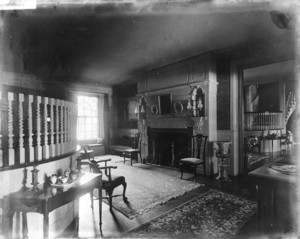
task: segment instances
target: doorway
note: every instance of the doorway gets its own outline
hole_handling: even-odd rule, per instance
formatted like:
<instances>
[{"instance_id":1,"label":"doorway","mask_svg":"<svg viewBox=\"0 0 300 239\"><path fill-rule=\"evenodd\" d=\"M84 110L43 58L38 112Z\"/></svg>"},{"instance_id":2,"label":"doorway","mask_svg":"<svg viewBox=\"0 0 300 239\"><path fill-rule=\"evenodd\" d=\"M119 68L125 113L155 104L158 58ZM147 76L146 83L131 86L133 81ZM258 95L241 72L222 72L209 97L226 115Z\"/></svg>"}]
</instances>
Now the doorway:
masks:
<instances>
[{"instance_id":1,"label":"doorway","mask_svg":"<svg viewBox=\"0 0 300 239\"><path fill-rule=\"evenodd\" d=\"M294 96L296 95L295 88L296 83L293 69L294 65L293 61L286 62L280 62L272 64L264 65L258 67L246 68L241 69L241 77L240 92L239 96L241 104L239 117L242 123L240 129L240 154L241 158L240 167L241 172L247 172L256 168L280 156L281 152L281 137L285 136L290 132L294 131L287 122L289 122L289 93L295 102L299 100ZM295 110L292 105L293 111Z\"/></svg>"}]
</instances>

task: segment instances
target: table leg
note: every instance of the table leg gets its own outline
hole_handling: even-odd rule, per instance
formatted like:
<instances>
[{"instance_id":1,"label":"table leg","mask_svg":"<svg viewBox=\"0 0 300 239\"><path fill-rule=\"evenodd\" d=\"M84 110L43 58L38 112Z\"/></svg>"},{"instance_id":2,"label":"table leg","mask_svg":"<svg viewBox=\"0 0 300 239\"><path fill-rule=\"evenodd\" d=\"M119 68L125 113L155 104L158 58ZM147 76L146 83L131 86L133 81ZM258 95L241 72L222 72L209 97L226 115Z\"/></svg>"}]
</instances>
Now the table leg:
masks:
<instances>
[{"instance_id":1,"label":"table leg","mask_svg":"<svg viewBox=\"0 0 300 239\"><path fill-rule=\"evenodd\" d=\"M6 235L6 237L4 237L9 239L12 238L13 224L14 211L6 211L4 208L3 210L3 215L4 215L3 219L3 223L2 227L4 232L4 235Z\"/></svg>"},{"instance_id":2,"label":"table leg","mask_svg":"<svg viewBox=\"0 0 300 239\"><path fill-rule=\"evenodd\" d=\"M257 216L257 228L259 232L263 233L264 229L264 225L263 227L264 221L263 215L264 205L263 194L262 190L261 185L257 184L256 187L257 207L258 205Z\"/></svg>"},{"instance_id":3,"label":"table leg","mask_svg":"<svg viewBox=\"0 0 300 239\"><path fill-rule=\"evenodd\" d=\"M43 230L44 238L46 238L44 239L49 238L49 215L48 206L46 202L44 206L43 221Z\"/></svg>"},{"instance_id":4,"label":"table leg","mask_svg":"<svg viewBox=\"0 0 300 239\"><path fill-rule=\"evenodd\" d=\"M28 213L24 212L22 214L22 230L23 238L28 238L28 229L27 218L27 214Z\"/></svg>"},{"instance_id":5,"label":"table leg","mask_svg":"<svg viewBox=\"0 0 300 239\"><path fill-rule=\"evenodd\" d=\"M270 186L271 188L271 207L270 218L271 216L270 221L270 226L273 227L274 225L274 208L275 210L274 205L274 186Z\"/></svg>"},{"instance_id":6,"label":"table leg","mask_svg":"<svg viewBox=\"0 0 300 239\"><path fill-rule=\"evenodd\" d=\"M218 177L217 175L216 180L220 180L221 178L221 173L222 175L221 168L221 160L222 159L218 158Z\"/></svg>"},{"instance_id":7,"label":"table leg","mask_svg":"<svg viewBox=\"0 0 300 239\"><path fill-rule=\"evenodd\" d=\"M77 214L76 212L75 223L75 228L74 237L78 238L79 232L79 219L80 221L79 214L79 199L76 199L75 203L76 207L78 210Z\"/></svg>"},{"instance_id":8,"label":"table leg","mask_svg":"<svg viewBox=\"0 0 300 239\"><path fill-rule=\"evenodd\" d=\"M99 219L100 231L102 234L102 186L98 188L99 205Z\"/></svg>"},{"instance_id":9,"label":"table leg","mask_svg":"<svg viewBox=\"0 0 300 239\"><path fill-rule=\"evenodd\" d=\"M123 154L123 162L125 165L125 152L121 153Z\"/></svg>"}]
</instances>

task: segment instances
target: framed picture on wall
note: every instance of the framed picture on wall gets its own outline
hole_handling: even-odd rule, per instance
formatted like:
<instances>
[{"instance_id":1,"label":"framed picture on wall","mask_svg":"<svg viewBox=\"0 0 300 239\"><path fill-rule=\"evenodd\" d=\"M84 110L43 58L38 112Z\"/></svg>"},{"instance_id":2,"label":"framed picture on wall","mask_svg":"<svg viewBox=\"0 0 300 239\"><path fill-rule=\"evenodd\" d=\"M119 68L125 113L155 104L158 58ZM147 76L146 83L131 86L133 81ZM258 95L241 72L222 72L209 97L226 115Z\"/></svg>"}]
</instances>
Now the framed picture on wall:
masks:
<instances>
[{"instance_id":1,"label":"framed picture on wall","mask_svg":"<svg viewBox=\"0 0 300 239\"><path fill-rule=\"evenodd\" d=\"M139 107L139 103L138 101L135 97L131 97L126 99L127 103L126 108L126 119L129 120L138 120L138 114L136 113L136 109L140 108Z\"/></svg>"},{"instance_id":2,"label":"framed picture on wall","mask_svg":"<svg viewBox=\"0 0 300 239\"><path fill-rule=\"evenodd\" d=\"M171 114L172 110L172 95L170 94L163 94L158 96L159 110L159 114L163 115L170 114Z\"/></svg>"}]
</instances>

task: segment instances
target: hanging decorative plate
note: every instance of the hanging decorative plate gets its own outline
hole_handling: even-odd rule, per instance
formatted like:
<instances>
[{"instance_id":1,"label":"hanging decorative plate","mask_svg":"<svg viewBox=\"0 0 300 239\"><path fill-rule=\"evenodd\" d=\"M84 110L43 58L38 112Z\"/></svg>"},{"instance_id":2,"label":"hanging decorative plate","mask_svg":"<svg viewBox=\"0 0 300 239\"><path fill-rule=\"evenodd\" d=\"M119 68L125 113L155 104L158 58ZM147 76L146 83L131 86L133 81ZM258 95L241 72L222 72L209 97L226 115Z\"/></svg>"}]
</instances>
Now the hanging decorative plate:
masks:
<instances>
[{"instance_id":1,"label":"hanging decorative plate","mask_svg":"<svg viewBox=\"0 0 300 239\"><path fill-rule=\"evenodd\" d=\"M156 105L152 105L151 108L151 112L154 114L158 114L158 107Z\"/></svg>"},{"instance_id":2,"label":"hanging decorative plate","mask_svg":"<svg viewBox=\"0 0 300 239\"><path fill-rule=\"evenodd\" d=\"M183 105L179 102L175 102L173 105L173 111L178 114L182 113L183 109Z\"/></svg>"}]
</instances>

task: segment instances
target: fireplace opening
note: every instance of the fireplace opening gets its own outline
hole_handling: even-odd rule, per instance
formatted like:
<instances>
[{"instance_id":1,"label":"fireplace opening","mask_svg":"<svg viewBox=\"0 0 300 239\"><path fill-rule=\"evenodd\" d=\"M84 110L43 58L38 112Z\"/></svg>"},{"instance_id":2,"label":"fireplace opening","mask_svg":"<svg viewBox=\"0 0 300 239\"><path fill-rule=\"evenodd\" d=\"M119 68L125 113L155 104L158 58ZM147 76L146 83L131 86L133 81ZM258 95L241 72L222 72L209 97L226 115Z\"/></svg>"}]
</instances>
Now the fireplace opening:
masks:
<instances>
[{"instance_id":1,"label":"fireplace opening","mask_svg":"<svg viewBox=\"0 0 300 239\"><path fill-rule=\"evenodd\" d=\"M182 158L191 156L191 137L193 133L193 129L194 128L190 127L182 129L174 128L148 128L147 133L148 131L148 152L149 157L148 162L151 163L170 167L174 167L179 168L179 160Z\"/></svg>"}]
</instances>

